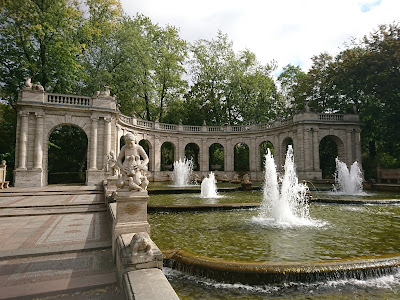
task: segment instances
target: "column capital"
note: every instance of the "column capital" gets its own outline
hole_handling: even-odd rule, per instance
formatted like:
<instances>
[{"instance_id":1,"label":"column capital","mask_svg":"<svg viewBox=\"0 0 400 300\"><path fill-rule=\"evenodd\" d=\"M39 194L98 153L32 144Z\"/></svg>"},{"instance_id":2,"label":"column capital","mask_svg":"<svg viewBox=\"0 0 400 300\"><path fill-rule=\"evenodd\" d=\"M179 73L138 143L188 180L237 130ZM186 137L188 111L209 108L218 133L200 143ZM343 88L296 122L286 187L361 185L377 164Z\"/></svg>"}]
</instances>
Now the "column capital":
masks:
<instances>
[{"instance_id":1,"label":"column capital","mask_svg":"<svg viewBox=\"0 0 400 300\"><path fill-rule=\"evenodd\" d=\"M104 121L108 123L110 123L112 120L111 116L106 116L105 118L104 116Z\"/></svg>"},{"instance_id":2,"label":"column capital","mask_svg":"<svg viewBox=\"0 0 400 300\"><path fill-rule=\"evenodd\" d=\"M92 123L93 122L98 122L99 118L98 116L91 116Z\"/></svg>"},{"instance_id":3,"label":"column capital","mask_svg":"<svg viewBox=\"0 0 400 300\"><path fill-rule=\"evenodd\" d=\"M36 119L37 118L43 118L45 114L45 113L41 111L39 112L35 112Z\"/></svg>"},{"instance_id":4,"label":"column capital","mask_svg":"<svg viewBox=\"0 0 400 300\"><path fill-rule=\"evenodd\" d=\"M19 116L23 117L27 117L29 115L29 111L19 111L18 115L19 113Z\"/></svg>"}]
</instances>

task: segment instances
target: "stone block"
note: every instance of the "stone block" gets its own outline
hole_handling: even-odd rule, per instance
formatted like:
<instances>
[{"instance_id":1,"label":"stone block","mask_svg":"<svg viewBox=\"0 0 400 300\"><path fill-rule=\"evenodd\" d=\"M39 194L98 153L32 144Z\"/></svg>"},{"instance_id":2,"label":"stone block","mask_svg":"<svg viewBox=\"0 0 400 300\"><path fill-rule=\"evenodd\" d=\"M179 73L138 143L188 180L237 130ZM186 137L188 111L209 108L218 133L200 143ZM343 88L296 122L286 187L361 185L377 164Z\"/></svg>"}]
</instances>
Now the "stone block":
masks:
<instances>
[{"instance_id":1,"label":"stone block","mask_svg":"<svg viewBox=\"0 0 400 300\"><path fill-rule=\"evenodd\" d=\"M15 178L14 185L16 187L42 187L46 185L47 185L47 180L45 177L44 171L40 169L31 170L23 169L16 169L14 172L14 180Z\"/></svg>"},{"instance_id":2,"label":"stone block","mask_svg":"<svg viewBox=\"0 0 400 300\"><path fill-rule=\"evenodd\" d=\"M123 277L123 285L126 295L126 299L145 300L163 299L164 300L179 300L178 296L160 269L156 268L150 269L145 269L127 272Z\"/></svg>"}]
</instances>

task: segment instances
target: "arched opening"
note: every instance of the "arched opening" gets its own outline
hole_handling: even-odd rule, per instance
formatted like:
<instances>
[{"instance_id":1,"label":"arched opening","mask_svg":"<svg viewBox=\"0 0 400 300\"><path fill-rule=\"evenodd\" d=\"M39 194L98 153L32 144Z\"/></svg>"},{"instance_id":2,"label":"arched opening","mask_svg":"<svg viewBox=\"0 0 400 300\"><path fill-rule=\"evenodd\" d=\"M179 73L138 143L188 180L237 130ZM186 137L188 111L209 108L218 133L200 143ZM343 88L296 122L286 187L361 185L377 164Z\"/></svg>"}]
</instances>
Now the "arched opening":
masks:
<instances>
[{"instance_id":1,"label":"arched opening","mask_svg":"<svg viewBox=\"0 0 400 300\"><path fill-rule=\"evenodd\" d=\"M143 139L139 141L139 145L144 149L149 159L148 167L148 171L151 171L151 158L150 153L151 145L149 141L144 139Z\"/></svg>"},{"instance_id":2,"label":"arched opening","mask_svg":"<svg viewBox=\"0 0 400 300\"><path fill-rule=\"evenodd\" d=\"M198 145L194 143L188 143L185 147L185 156L187 159L191 159L193 162L193 171L198 171L200 170L199 159L199 153L200 149Z\"/></svg>"},{"instance_id":3,"label":"arched opening","mask_svg":"<svg viewBox=\"0 0 400 300\"><path fill-rule=\"evenodd\" d=\"M217 143L213 143L209 148L209 170L212 171L224 171L224 148L221 144Z\"/></svg>"},{"instance_id":4,"label":"arched opening","mask_svg":"<svg viewBox=\"0 0 400 300\"><path fill-rule=\"evenodd\" d=\"M173 170L173 166L175 154L175 145L170 142L164 142L161 147L161 171L171 171Z\"/></svg>"},{"instance_id":5,"label":"arched opening","mask_svg":"<svg viewBox=\"0 0 400 300\"><path fill-rule=\"evenodd\" d=\"M249 159L249 148L247 144L243 143L239 143L234 146L234 171L241 172L249 171L250 170Z\"/></svg>"},{"instance_id":6,"label":"arched opening","mask_svg":"<svg viewBox=\"0 0 400 300\"><path fill-rule=\"evenodd\" d=\"M286 155L288 148L289 144L290 146L291 144L294 151L294 146L292 138L288 137L284 139L282 143L282 147L281 150L282 148L281 154L282 152L281 158L282 156L282 162L284 162L286 157Z\"/></svg>"},{"instance_id":7,"label":"arched opening","mask_svg":"<svg viewBox=\"0 0 400 300\"><path fill-rule=\"evenodd\" d=\"M341 157L340 153L340 149L342 144L341 140L335 136L326 136L319 142L319 148L320 168L322 172L322 178L326 179L330 179L334 178L335 168L336 170L336 166L335 157Z\"/></svg>"},{"instance_id":8,"label":"arched opening","mask_svg":"<svg viewBox=\"0 0 400 300\"><path fill-rule=\"evenodd\" d=\"M267 153L267 149L270 149L271 154L273 155L274 153L274 148L272 142L268 141L265 141L261 143L259 147L260 153L260 165L262 170L264 169L265 157L265 156Z\"/></svg>"},{"instance_id":9,"label":"arched opening","mask_svg":"<svg viewBox=\"0 0 400 300\"><path fill-rule=\"evenodd\" d=\"M79 127L71 125L63 125L55 128L50 134L48 142L48 184L71 183L85 183L86 179L87 159L88 140L85 132Z\"/></svg>"}]
</instances>

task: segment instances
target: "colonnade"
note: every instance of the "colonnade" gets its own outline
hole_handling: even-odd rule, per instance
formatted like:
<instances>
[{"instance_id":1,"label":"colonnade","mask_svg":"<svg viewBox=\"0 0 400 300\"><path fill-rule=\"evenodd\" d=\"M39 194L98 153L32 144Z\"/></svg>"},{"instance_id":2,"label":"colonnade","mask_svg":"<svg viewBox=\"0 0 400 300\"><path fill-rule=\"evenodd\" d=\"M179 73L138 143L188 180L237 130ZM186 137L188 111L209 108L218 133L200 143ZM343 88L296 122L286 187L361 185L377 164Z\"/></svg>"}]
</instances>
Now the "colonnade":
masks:
<instances>
[{"instance_id":1,"label":"colonnade","mask_svg":"<svg viewBox=\"0 0 400 300\"><path fill-rule=\"evenodd\" d=\"M272 143L277 167L283 165L287 144L292 142L299 177L305 179L321 179L319 155L319 146L323 138L331 137L337 145L339 158L349 165L356 160L361 161L360 134L360 123L358 115L317 114L309 111L300 113L287 120L280 120L267 124L255 124L247 126L210 126L204 125L200 126L167 124L146 121L122 115L117 108L115 99L106 93L97 93L92 97L50 94L26 86L20 93L17 103L18 112L16 146L16 165L14 181L15 186L47 186L48 166L48 143L50 135L55 128L64 125L76 125L84 131L88 139L86 185L100 184L108 175L105 171L107 156L112 149L118 155L121 137L128 132L132 132L136 137L137 141L144 140L149 144L150 171L148 175L150 180L159 181L170 179L170 171L161 171L161 150L163 143L170 142L174 147L174 160L185 157L185 146L193 142L199 149L199 168L198 175L207 175L209 171L209 149L212 144L219 143L224 149L224 173L231 178L237 173L234 168L234 148L237 143L245 143L249 149L249 168L248 172L253 180L262 180L263 174L261 163L260 144L268 141Z\"/></svg>"}]
</instances>

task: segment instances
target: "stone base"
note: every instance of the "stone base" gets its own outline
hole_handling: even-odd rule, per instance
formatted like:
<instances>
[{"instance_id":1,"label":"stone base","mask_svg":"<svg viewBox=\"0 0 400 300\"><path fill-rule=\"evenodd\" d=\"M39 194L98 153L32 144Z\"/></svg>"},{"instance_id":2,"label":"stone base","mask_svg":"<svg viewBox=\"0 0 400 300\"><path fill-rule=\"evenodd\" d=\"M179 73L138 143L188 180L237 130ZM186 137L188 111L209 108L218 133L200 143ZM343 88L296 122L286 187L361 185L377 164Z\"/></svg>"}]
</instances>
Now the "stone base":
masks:
<instances>
[{"instance_id":1,"label":"stone base","mask_svg":"<svg viewBox=\"0 0 400 300\"><path fill-rule=\"evenodd\" d=\"M315 179L322 179L322 172L321 170L317 171L313 170L311 171L298 171L298 178L301 180L311 180L311 181Z\"/></svg>"},{"instance_id":2,"label":"stone base","mask_svg":"<svg viewBox=\"0 0 400 300\"><path fill-rule=\"evenodd\" d=\"M90 169L86 171L86 185L88 186L92 186L101 185L108 175L109 174L106 174L104 170L90 170Z\"/></svg>"},{"instance_id":3,"label":"stone base","mask_svg":"<svg viewBox=\"0 0 400 300\"><path fill-rule=\"evenodd\" d=\"M116 240L119 235L132 233L145 232L150 234L150 226L147 220L147 202L149 197L147 191L141 192L126 190L117 190L116 195L116 208L115 217L112 235L112 249L113 257L115 257L116 249Z\"/></svg>"},{"instance_id":4,"label":"stone base","mask_svg":"<svg viewBox=\"0 0 400 300\"><path fill-rule=\"evenodd\" d=\"M43 170L41 169L28 170L26 169L18 169L14 170L14 186L17 187L42 187L47 185L47 182L46 177Z\"/></svg>"}]
</instances>

